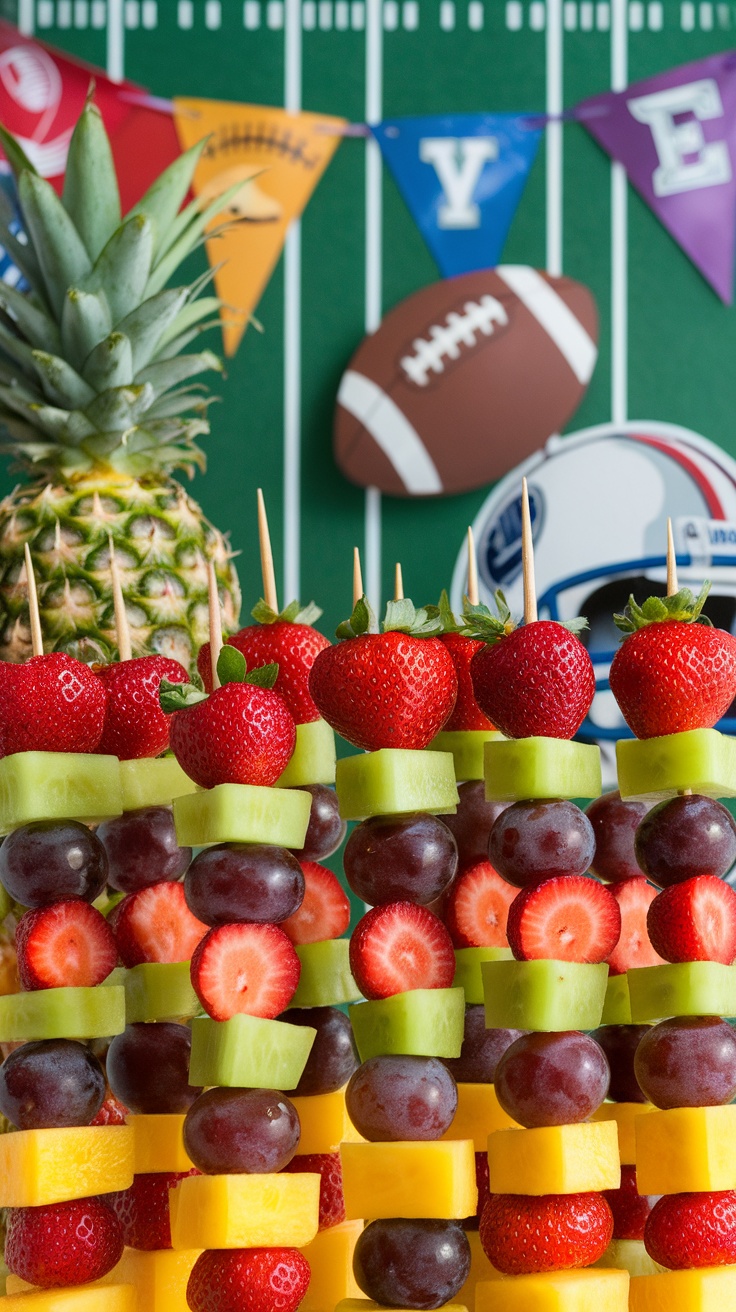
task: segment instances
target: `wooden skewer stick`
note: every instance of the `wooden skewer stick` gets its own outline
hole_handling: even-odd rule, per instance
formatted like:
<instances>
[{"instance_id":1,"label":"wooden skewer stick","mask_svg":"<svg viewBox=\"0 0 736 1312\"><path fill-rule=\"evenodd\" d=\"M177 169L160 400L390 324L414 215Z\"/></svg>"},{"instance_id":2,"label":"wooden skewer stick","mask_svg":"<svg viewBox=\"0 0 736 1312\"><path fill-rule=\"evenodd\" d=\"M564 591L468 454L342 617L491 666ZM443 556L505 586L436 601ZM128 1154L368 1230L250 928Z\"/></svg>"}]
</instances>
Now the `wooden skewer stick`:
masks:
<instances>
[{"instance_id":1,"label":"wooden skewer stick","mask_svg":"<svg viewBox=\"0 0 736 1312\"><path fill-rule=\"evenodd\" d=\"M34 657L43 655L43 640L36 582L31 555L27 542L24 548L25 563L27 580L32 652Z\"/></svg>"},{"instance_id":2,"label":"wooden skewer stick","mask_svg":"<svg viewBox=\"0 0 736 1312\"><path fill-rule=\"evenodd\" d=\"M668 517L667 522L667 596L670 597L675 595L678 591L678 584L676 559L671 518Z\"/></svg>"},{"instance_id":3,"label":"wooden skewer stick","mask_svg":"<svg viewBox=\"0 0 736 1312\"><path fill-rule=\"evenodd\" d=\"M110 570L113 596L114 612L118 651L120 662L132 659L132 648L130 632L125 605L119 566L116 558L113 540L110 535L109 539L110 561Z\"/></svg>"},{"instance_id":4,"label":"wooden skewer stick","mask_svg":"<svg viewBox=\"0 0 736 1312\"><path fill-rule=\"evenodd\" d=\"M208 599L210 655L213 689L221 687L217 671L217 664L223 645L222 622L217 580L214 562L210 560L207 567L208 577Z\"/></svg>"},{"instance_id":5,"label":"wooden skewer stick","mask_svg":"<svg viewBox=\"0 0 736 1312\"><path fill-rule=\"evenodd\" d=\"M258 521L258 526L264 600L269 608L278 614L278 605L272 549L265 504L262 491L259 487L257 491Z\"/></svg>"},{"instance_id":6,"label":"wooden skewer stick","mask_svg":"<svg viewBox=\"0 0 736 1312\"><path fill-rule=\"evenodd\" d=\"M467 577L467 597L471 605L476 606L479 604L479 592L477 562L473 531L469 525L467 532L467 552L468 556Z\"/></svg>"},{"instance_id":7,"label":"wooden skewer stick","mask_svg":"<svg viewBox=\"0 0 736 1312\"><path fill-rule=\"evenodd\" d=\"M397 601L404 598L403 576L401 563L397 562L395 566L394 600Z\"/></svg>"},{"instance_id":8,"label":"wooden skewer stick","mask_svg":"<svg viewBox=\"0 0 736 1312\"><path fill-rule=\"evenodd\" d=\"M533 542L527 480L525 476L522 480L522 557L523 579L524 609L524 623L528 624L537 621L538 615L535 582Z\"/></svg>"},{"instance_id":9,"label":"wooden skewer stick","mask_svg":"<svg viewBox=\"0 0 736 1312\"><path fill-rule=\"evenodd\" d=\"M353 557L353 609L364 593L359 547L355 547Z\"/></svg>"}]
</instances>

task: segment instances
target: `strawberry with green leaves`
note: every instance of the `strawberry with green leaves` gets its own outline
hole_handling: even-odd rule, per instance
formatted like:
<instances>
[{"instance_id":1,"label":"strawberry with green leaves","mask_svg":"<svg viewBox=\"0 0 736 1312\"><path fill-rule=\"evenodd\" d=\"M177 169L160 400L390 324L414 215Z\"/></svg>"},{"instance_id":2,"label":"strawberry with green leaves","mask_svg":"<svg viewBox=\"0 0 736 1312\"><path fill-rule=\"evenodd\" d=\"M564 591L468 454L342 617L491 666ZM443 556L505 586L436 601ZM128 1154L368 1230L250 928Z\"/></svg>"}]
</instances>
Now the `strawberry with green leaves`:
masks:
<instances>
[{"instance_id":1,"label":"strawberry with green leaves","mask_svg":"<svg viewBox=\"0 0 736 1312\"><path fill-rule=\"evenodd\" d=\"M701 613L711 585L706 582L697 598L686 588L667 598L651 597L640 606L631 596L623 614L614 615L614 621L625 637L611 664L609 684L626 722L637 738L643 739L713 726L724 715L736 694L736 637L712 626L711 621Z\"/></svg>"},{"instance_id":2,"label":"strawberry with green leaves","mask_svg":"<svg viewBox=\"0 0 736 1312\"><path fill-rule=\"evenodd\" d=\"M365 596L358 601L350 619L337 628L338 644L318 653L309 676L309 690L321 715L345 740L367 751L388 748L424 749L446 722L455 705L458 683L453 660L439 636L442 630L440 618L426 609L416 609L409 599L389 602L381 633Z\"/></svg>"},{"instance_id":3,"label":"strawberry with green leaves","mask_svg":"<svg viewBox=\"0 0 736 1312\"><path fill-rule=\"evenodd\" d=\"M494 726L478 705L474 692L470 667L474 656L484 645L483 641L466 635L462 625L458 624L450 604L447 592L443 589L436 612L442 624L440 640L448 651L455 667L458 683L457 699L450 717L443 727L445 731L464 731L493 730ZM428 607L431 615L435 608Z\"/></svg>"}]
</instances>

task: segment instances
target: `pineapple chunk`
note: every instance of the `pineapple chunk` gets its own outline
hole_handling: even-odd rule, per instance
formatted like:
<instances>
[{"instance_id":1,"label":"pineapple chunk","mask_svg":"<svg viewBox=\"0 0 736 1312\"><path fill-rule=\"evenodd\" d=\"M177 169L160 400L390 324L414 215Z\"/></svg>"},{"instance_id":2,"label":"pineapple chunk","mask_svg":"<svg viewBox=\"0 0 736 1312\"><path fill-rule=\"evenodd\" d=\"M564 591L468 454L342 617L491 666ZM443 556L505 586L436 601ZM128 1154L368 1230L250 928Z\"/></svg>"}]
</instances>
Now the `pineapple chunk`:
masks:
<instances>
[{"instance_id":1,"label":"pineapple chunk","mask_svg":"<svg viewBox=\"0 0 736 1312\"><path fill-rule=\"evenodd\" d=\"M201 1250L171 1250L143 1251L126 1248L116 1270L120 1279L134 1288L137 1300L137 1312L187 1312L186 1290L189 1276Z\"/></svg>"},{"instance_id":2,"label":"pineapple chunk","mask_svg":"<svg viewBox=\"0 0 736 1312\"><path fill-rule=\"evenodd\" d=\"M466 1237L470 1245L471 1261L470 1270L467 1280L457 1295L458 1300L470 1309L474 1309L476 1300L476 1287L480 1282L504 1280L510 1278L503 1275L494 1268L486 1255L481 1243L478 1230L466 1230Z\"/></svg>"},{"instance_id":3,"label":"pineapple chunk","mask_svg":"<svg viewBox=\"0 0 736 1312\"><path fill-rule=\"evenodd\" d=\"M629 1312L629 1276L627 1271L584 1268L548 1273L517 1276L512 1278L479 1283L476 1287L475 1312ZM665 1312L676 1312L669 1304ZM687 1312L694 1312L694 1308L688 1308Z\"/></svg>"},{"instance_id":4,"label":"pineapple chunk","mask_svg":"<svg viewBox=\"0 0 736 1312\"><path fill-rule=\"evenodd\" d=\"M142 1114L128 1116L127 1124L133 1131L134 1174L186 1172L194 1167L184 1147L183 1134L184 1114Z\"/></svg>"},{"instance_id":5,"label":"pineapple chunk","mask_svg":"<svg viewBox=\"0 0 736 1312\"><path fill-rule=\"evenodd\" d=\"M637 1120L635 1125L637 1178L639 1193L657 1195L685 1192L718 1191L736 1189L736 1105L679 1108L655 1111Z\"/></svg>"},{"instance_id":6,"label":"pineapple chunk","mask_svg":"<svg viewBox=\"0 0 736 1312\"><path fill-rule=\"evenodd\" d=\"M667 1271L652 1275L635 1277L631 1280L629 1312L722 1312L736 1307L736 1265Z\"/></svg>"},{"instance_id":7,"label":"pineapple chunk","mask_svg":"<svg viewBox=\"0 0 736 1312\"><path fill-rule=\"evenodd\" d=\"M144 1312L138 1306L135 1289L130 1284L104 1285L96 1284L50 1289L8 1295L2 1299L5 1305L3 1312ZM153 1312L152 1308L145 1312Z\"/></svg>"},{"instance_id":8,"label":"pineapple chunk","mask_svg":"<svg viewBox=\"0 0 736 1312\"><path fill-rule=\"evenodd\" d=\"M635 1123L637 1117L656 1110L651 1103L605 1102L590 1115L592 1121L615 1121L618 1128L619 1158L621 1165L636 1165Z\"/></svg>"},{"instance_id":9,"label":"pineapple chunk","mask_svg":"<svg viewBox=\"0 0 736 1312\"><path fill-rule=\"evenodd\" d=\"M421 1218L460 1219L474 1215L477 1209L477 1192L473 1140L454 1140L446 1142L375 1142L343 1143L340 1148L347 1219Z\"/></svg>"},{"instance_id":10,"label":"pineapple chunk","mask_svg":"<svg viewBox=\"0 0 736 1312\"><path fill-rule=\"evenodd\" d=\"M133 1131L127 1126L97 1126L20 1131L0 1136L0 1207L23 1207L49 1204L127 1189L133 1183Z\"/></svg>"},{"instance_id":11,"label":"pineapple chunk","mask_svg":"<svg viewBox=\"0 0 736 1312\"><path fill-rule=\"evenodd\" d=\"M353 1254L357 1240L363 1229L363 1222L355 1219L319 1232L312 1242L301 1250L311 1267L311 1278L307 1293L299 1306L299 1312L323 1312L327 1309L332 1309L340 1299L361 1298L361 1292L353 1276Z\"/></svg>"},{"instance_id":12,"label":"pineapple chunk","mask_svg":"<svg viewBox=\"0 0 736 1312\"><path fill-rule=\"evenodd\" d=\"M455 1116L449 1128L443 1136L441 1141L456 1139L473 1139L475 1152L483 1152L487 1150L488 1136L496 1130L518 1128L517 1123L500 1107L494 1084L461 1082L457 1084L458 1104Z\"/></svg>"},{"instance_id":13,"label":"pineapple chunk","mask_svg":"<svg viewBox=\"0 0 736 1312\"><path fill-rule=\"evenodd\" d=\"M0 833L5 834L16 827L35 820L74 818L84 822L97 822L120 815L122 810L122 793L119 762L116 756L57 752L29 751L5 756L0 762Z\"/></svg>"},{"instance_id":14,"label":"pineapple chunk","mask_svg":"<svg viewBox=\"0 0 736 1312\"><path fill-rule=\"evenodd\" d=\"M173 798L195 792L197 786L186 774L174 756L157 758L143 758L120 761L123 811L128 811L157 806L171 806Z\"/></svg>"},{"instance_id":15,"label":"pineapple chunk","mask_svg":"<svg viewBox=\"0 0 736 1312\"><path fill-rule=\"evenodd\" d=\"M302 1247L314 1240L318 1230L320 1177L317 1173L191 1176L186 1178L170 1193L172 1248L177 1249L225 1249L259 1247Z\"/></svg>"},{"instance_id":16,"label":"pineapple chunk","mask_svg":"<svg viewBox=\"0 0 736 1312\"><path fill-rule=\"evenodd\" d=\"M301 1155L335 1153L343 1141L360 1141L361 1137L350 1122L345 1103L345 1088L332 1093L290 1098L299 1113L301 1133L297 1151Z\"/></svg>"},{"instance_id":17,"label":"pineapple chunk","mask_svg":"<svg viewBox=\"0 0 736 1312\"><path fill-rule=\"evenodd\" d=\"M620 1169L616 1123L612 1121L573 1124L529 1129L499 1130L488 1138L489 1185L491 1193L510 1193L530 1195L563 1194L614 1189L620 1187ZM642 1188L641 1192L662 1192Z\"/></svg>"}]
</instances>

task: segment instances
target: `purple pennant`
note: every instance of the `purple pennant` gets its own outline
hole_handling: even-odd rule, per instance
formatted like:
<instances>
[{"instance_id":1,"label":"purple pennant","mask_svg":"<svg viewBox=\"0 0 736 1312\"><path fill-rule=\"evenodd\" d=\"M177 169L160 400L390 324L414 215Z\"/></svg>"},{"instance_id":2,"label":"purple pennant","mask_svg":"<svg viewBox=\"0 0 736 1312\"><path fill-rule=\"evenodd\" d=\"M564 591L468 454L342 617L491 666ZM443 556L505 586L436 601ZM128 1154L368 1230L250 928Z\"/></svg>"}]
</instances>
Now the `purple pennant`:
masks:
<instances>
[{"instance_id":1,"label":"purple pennant","mask_svg":"<svg viewBox=\"0 0 736 1312\"><path fill-rule=\"evenodd\" d=\"M623 165L632 184L725 303L732 304L734 253L736 234L736 51L730 51L672 69L615 93L604 93L579 104L576 115L595 139L614 159Z\"/></svg>"}]
</instances>

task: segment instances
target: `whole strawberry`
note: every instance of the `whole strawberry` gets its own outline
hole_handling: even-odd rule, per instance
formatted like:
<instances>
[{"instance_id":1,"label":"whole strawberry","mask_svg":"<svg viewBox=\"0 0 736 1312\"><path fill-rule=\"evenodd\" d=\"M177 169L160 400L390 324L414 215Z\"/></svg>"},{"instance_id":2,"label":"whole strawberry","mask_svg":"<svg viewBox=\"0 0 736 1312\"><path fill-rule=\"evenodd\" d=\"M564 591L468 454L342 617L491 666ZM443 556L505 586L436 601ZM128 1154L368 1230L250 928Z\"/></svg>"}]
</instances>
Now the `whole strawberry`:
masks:
<instances>
[{"instance_id":1,"label":"whole strawberry","mask_svg":"<svg viewBox=\"0 0 736 1312\"><path fill-rule=\"evenodd\" d=\"M714 626L701 612L711 585L706 583L697 598L686 588L667 598L650 597L640 607L631 596L624 613L613 616L617 626L626 636L611 664L609 679L611 689L628 725L638 739L668 735L694 729L712 727L724 715L736 694L736 637Z\"/></svg>"},{"instance_id":2,"label":"whole strawberry","mask_svg":"<svg viewBox=\"0 0 736 1312\"><path fill-rule=\"evenodd\" d=\"M170 742L173 753L188 776L203 788L210 788L223 783L232 783L268 786L273 785L287 765L295 747L296 731L294 719L281 698L271 690L277 675L277 666L271 665L246 673L245 659L236 649L226 646L221 651L217 669L221 687L207 695L188 685L162 683L160 694L161 706L171 717Z\"/></svg>"},{"instance_id":3,"label":"whole strawberry","mask_svg":"<svg viewBox=\"0 0 736 1312\"><path fill-rule=\"evenodd\" d=\"M502 593L496 592L498 616L493 616L486 606L468 606L465 611L466 631L483 640L483 648L477 651L471 662L471 676L476 699L481 709L501 732L509 738L525 738L535 736L571 739L579 729L591 705L595 691L595 676L589 653L576 635L588 623L581 619L562 623L539 619L516 628Z\"/></svg>"},{"instance_id":4,"label":"whole strawberry","mask_svg":"<svg viewBox=\"0 0 736 1312\"><path fill-rule=\"evenodd\" d=\"M82 1284L100 1279L117 1264L122 1255L124 1243L122 1226L114 1212L101 1198L92 1197L49 1205L12 1209L8 1211L5 1258L9 1270L32 1285L49 1288Z\"/></svg>"},{"instance_id":5,"label":"whole strawberry","mask_svg":"<svg viewBox=\"0 0 736 1312\"><path fill-rule=\"evenodd\" d=\"M96 668L97 677L102 681L107 697L102 737L97 748L98 753L115 755L124 760L158 756L169 747L170 720L160 706L159 691L162 679L175 683L189 683L189 675L179 662L159 655L152 655L114 663Z\"/></svg>"},{"instance_id":6,"label":"whole strawberry","mask_svg":"<svg viewBox=\"0 0 736 1312\"><path fill-rule=\"evenodd\" d=\"M647 1219L644 1232L644 1241L648 1254L662 1266L675 1270L708 1266L729 1265L736 1263L736 1192L732 1191L669 1194L657 1200Z\"/></svg>"},{"instance_id":7,"label":"whole strawberry","mask_svg":"<svg viewBox=\"0 0 736 1312\"><path fill-rule=\"evenodd\" d=\"M443 727L445 731L456 731L493 730L494 726L478 705L475 695L470 668L473 656L486 645L482 640L469 637L462 632L451 609L447 593L443 590L437 610L444 631L439 635L453 662L458 682L457 698L453 711Z\"/></svg>"},{"instance_id":8,"label":"whole strawberry","mask_svg":"<svg viewBox=\"0 0 736 1312\"><path fill-rule=\"evenodd\" d=\"M312 626L323 612L313 602L303 608L295 600L278 615L261 599L251 613L257 623L244 628L226 640L244 655L249 668L276 663L279 671L273 688L283 699L298 725L319 719L319 712L309 691L309 673L318 653L331 645L328 639ZM212 691L210 647L208 642L200 650L197 660L198 670L207 691Z\"/></svg>"},{"instance_id":9,"label":"whole strawberry","mask_svg":"<svg viewBox=\"0 0 736 1312\"><path fill-rule=\"evenodd\" d=\"M364 597L359 600L349 621L340 625L336 633L341 642L318 653L309 677L309 690L323 718L350 743L367 751L387 748L424 749L445 723L454 708L457 692L457 677L451 656L437 635L441 630L440 620L424 609L416 610L409 599L388 603L382 634L377 632L373 613Z\"/></svg>"},{"instance_id":10,"label":"whole strawberry","mask_svg":"<svg viewBox=\"0 0 736 1312\"><path fill-rule=\"evenodd\" d=\"M199 1256L192 1269L186 1292L187 1307L194 1312L296 1312L306 1293L310 1279L310 1264L299 1250L291 1248L252 1248L248 1249L205 1251Z\"/></svg>"},{"instance_id":11,"label":"whole strawberry","mask_svg":"<svg viewBox=\"0 0 736 1312\"><path fill-rule=\"evenodd\" d=\"M94 752L102 735L106 703L105 690L91 668L65 653L58 652L32 658L22 665L0 662L0 756L26 751Z\"/></svg>"},{"instance_id":12,"label":"whole strawberry","mask_svg":"<svg viewBox=\"0 0 736 1312\"><path fill-rule=\"evenodd\" d=\"M613 1235L613 1216L609 1205L601 1194L587 1193L535 1196L504 1194L492 1194L483 1211L480 1223L481 1244L491 1264L506 1276L548 1272L590 1265L603 1255Z\"/></svg>"}]
</instances>

